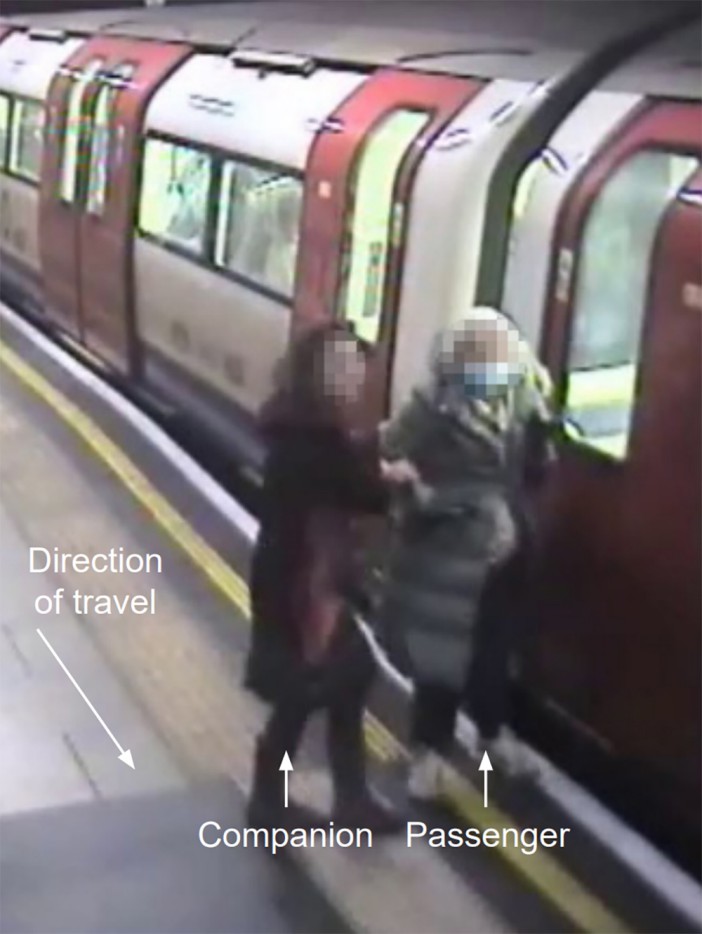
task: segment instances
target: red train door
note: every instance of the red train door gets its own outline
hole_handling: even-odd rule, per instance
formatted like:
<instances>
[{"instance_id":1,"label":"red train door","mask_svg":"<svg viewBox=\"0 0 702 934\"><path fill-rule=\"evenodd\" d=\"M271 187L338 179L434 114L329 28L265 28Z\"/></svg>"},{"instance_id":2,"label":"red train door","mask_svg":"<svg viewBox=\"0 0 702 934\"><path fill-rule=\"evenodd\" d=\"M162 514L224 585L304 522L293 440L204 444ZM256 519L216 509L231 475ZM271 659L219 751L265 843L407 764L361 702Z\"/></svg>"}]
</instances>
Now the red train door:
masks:
<instances>
[{"instance_id":1,"label":"red train door","mask_svg":"<svg viewBox=\"0 0 702 934\"><path fill-rule=\"evenodd\" d=\"M131 357L133 318L131 258L133 215L138 179L137 171L140 131L146 105L157 87L189 53L188 47L111 37L98 37L83 45L56 75L49 90L47 139L42 174L40 209L40 246L48 315L86 347L123 372L133 364Z\"/></svg>"},{"instance_id":2,"label":"red train door","mask_svg":"<svg viewBox=\"0 0 702 934\"><path fill-rule=\"evenodd\" d=\"M545 558L548 604L541 607L539 642L531 671L542 691L633 764L655 758L658 768L670 752L670 771L681 770L679 739L690 732L685 724L698 723L699 640L699 550L700 426L700 312L682 305L700 303L700 211L683 200L700 163L699 104L666 102L647 105L601 150L574 185L560 216L543 352L554 374L560 374L561 402L573 430L563 444L561 465L546 515L548 543Z\"/></svg>"},{"instance_id":3,"label":"red train door","mask_svg":"<svg viewBox=\"0 0 702 934\"><path fill-rule=\"evenodd\" d=\"M400 281L400 273L408 207L412 183L424 149L482 87L480 83L459 78L388 69L378 71L326 120L311 150L306 173L306 185L293 322L294 329L333 316L352 321L358 334L375 347L375 363L369 401L372 416L381 414L386 404L387 381Z\"/></svg>"},{"instance_id":4,"label":"red train door","mask_svg":"<svg viewBox=\"0 0 702 934\"><path fill-rule=\"evenodd\" d=\"M700 826L700 796L702 757L702 724L700 659L702 655L702 593L700 582L702 563L702 171L679 194L668 211L659 233L652 275L641 386L642 406L637 425L642 476L656 496L647 507L647 518L656 534L647 538L649 567L656 567L657 584L666 591L666 599L657 621L662 643L656 652L641 653L636 662L644 667L642 680L653 688L643 705L658 710L665 723L653 750L658 765L675 773L673 799L681 809L694 806L697 819L692 826ZM641 698L632 696L622 718L630 722L640 709ZM667 686L661 694L655 691L656 684Z\"/></svg>"}]
</instances>

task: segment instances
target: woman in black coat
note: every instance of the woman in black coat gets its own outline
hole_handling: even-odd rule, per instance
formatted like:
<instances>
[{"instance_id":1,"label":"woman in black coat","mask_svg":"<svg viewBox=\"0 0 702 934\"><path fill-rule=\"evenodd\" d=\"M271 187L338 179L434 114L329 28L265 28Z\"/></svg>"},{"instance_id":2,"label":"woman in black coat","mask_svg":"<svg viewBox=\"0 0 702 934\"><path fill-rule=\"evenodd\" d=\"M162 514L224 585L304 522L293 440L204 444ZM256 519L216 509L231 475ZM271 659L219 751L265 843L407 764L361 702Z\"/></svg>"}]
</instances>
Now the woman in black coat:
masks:
<instances>
[{"instance_id":1,"label":"woman in black coat","mask_svg":"<svg viewBox=\"0 0 702 934\"><path fill-rule=\"evenodd\" d=\"M362 715L375 670L372 653L347 608L347 596L353 586L352 519L363 514L383 512L387 505L386 480L403 481L402 469L388 468L384 477L376 443L353 438L353 414L364 386L366 365L363 350L353 335L340 325L334 324L312 331L292 347L283 372L282 385L263 410L262 425L268 448L258 538L252 565L253 634L247 669L247 686L273 707L270 718L258 742L249 817L252 824L296 823L295 809L283 807L283 774L279 768L286 752L293 759L310 713L322 707L328 712L328 751L335 793L334 817L343 823L390 831L400 827L393 813L370 793L366 784Z\"/></svg>"}]
</instances>

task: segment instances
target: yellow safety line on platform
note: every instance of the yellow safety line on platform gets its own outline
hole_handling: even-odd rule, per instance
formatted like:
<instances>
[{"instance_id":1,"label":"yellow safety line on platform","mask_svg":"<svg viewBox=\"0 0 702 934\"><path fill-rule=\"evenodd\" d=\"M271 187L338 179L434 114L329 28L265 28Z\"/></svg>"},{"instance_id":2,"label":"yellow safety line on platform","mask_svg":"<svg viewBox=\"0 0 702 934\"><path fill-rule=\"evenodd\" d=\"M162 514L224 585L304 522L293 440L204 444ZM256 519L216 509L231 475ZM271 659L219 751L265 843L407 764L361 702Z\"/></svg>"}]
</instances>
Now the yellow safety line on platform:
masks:
<instances>
[{"instance_id":1,"label":"yellow safety line on platform","mask_svg":"<svg viewBox=\"0 0 702 934\"><path fill-rule=\"evenodd\" d=\"M27 387L55 411L114 473L173 540L239 610L246 620L250 620L250 603L248 585L162 496L147 478L95 423L36 371L0 340L0 361ZM495 850L553 906L582 930L588 932L627 932L631 930L552 857L540 851L528 857L518 849L503 847ZM445 795L446 800L462 818L478 828L515 826L496 806L483 807L482 797L462 775L452 769L452 779ZM373 716L367 713L365 727L366 742L374 756L385 761L407 756L407 749Z\"/></svg>"}]
</instances>

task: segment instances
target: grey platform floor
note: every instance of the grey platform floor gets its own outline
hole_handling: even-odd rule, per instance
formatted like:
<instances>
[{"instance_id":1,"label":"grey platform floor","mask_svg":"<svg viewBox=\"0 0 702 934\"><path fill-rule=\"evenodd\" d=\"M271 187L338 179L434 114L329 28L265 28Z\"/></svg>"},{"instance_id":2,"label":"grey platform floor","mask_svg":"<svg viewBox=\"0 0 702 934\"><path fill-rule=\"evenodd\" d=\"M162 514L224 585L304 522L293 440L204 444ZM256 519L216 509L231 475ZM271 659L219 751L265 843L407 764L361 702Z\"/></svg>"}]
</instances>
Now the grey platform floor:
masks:
<instances>
[{"instance_id":1,"label":"grey platform floor","mask_svg":"<svg viewBox=\"0 0 702 934\"><path fill-rule=\"evenodd\" d=\"M146 932L240 932L246 934L289 932L338 932L345 928L289 859L253 849L204 849L198 842L198 829L204 821L216 819L224 826L242 826L242 797L230 783L215 786L75 804L3 819L0 894L2 909L0 928L3 932Z\"/></svg>"},{"instance_id":2,"label":"grey platform floor","mask_svg":"<svg viewBox=\"0 0 702 934\"><path fill-rule=\"evenodd\" d=\"M200 931L255 932L342 931L344 926L295 866L257 850L205 849L198 842L198 829L203 820L217 819L225 826L242 826L243 795L231 781L189 788L168 750L94 644L83 624L66 608L58 615L38 616L34 606L37 596L54 593L58 583L48 575L29 573L28 547L10 516L0 488L0 742L3 752L0 774L0 931L5 932L153 932ZM124 748L131 748L136 768L132 770L117 758L119 752L36 632L38 625Z\"/></svg>"}]
</instances>

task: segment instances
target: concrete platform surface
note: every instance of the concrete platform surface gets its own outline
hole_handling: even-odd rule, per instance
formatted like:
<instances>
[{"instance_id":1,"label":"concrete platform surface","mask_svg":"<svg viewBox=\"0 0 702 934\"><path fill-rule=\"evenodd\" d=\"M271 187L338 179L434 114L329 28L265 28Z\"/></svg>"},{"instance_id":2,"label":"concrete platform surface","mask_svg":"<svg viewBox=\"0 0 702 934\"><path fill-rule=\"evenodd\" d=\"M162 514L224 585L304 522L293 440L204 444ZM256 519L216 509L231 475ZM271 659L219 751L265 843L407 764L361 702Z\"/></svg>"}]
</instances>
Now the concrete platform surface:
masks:
<instances>
[{"instance_id":1,"label":"concrete platform surface","mask_svg":"<svg viewBox=\"0 0 702 934\"><path fill-rule=\"evenodd\" d=\"M235 934L271 934L344 932L344 925L291 860L256 849L206 849L199 844L198 829L204 821L219 818L241 828L243 799L232 783L220 783L196 788L106 801L93 801L3 818L0 824L0 931L15 934L50 932L73 934L93 934L125 932L231 932Z\"/></svg>"}]
</instances>

